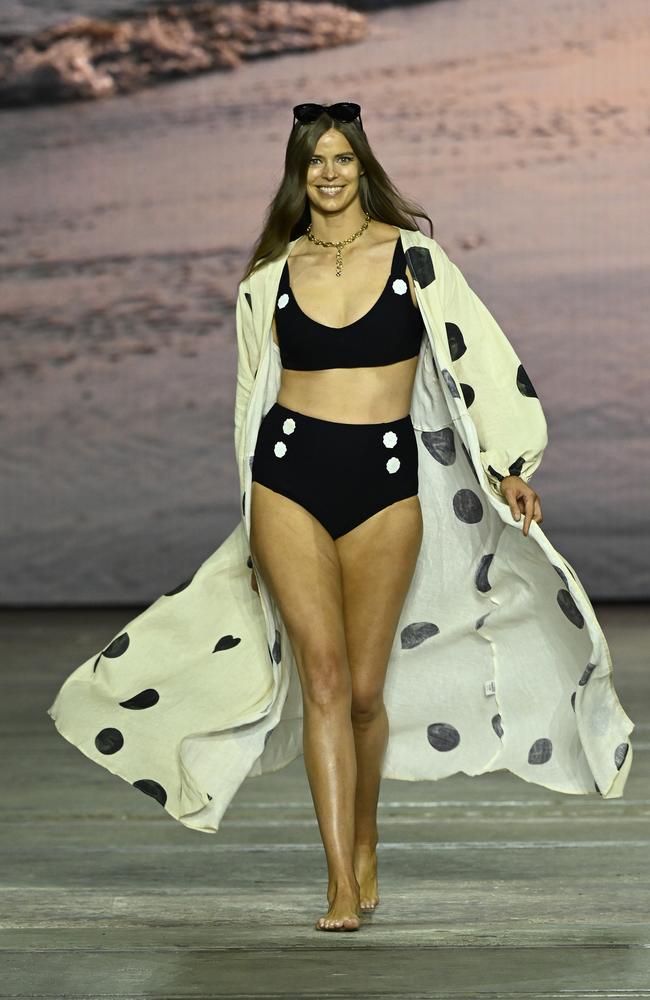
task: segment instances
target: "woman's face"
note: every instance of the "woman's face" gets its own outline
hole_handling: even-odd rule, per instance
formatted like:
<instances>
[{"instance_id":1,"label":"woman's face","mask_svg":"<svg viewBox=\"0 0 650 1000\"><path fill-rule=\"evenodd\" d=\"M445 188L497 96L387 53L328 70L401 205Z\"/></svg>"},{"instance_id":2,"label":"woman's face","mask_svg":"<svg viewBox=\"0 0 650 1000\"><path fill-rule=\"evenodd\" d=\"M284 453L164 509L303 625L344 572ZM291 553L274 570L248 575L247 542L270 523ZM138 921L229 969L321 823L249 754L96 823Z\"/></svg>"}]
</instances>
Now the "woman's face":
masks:
<instances>
[{"instance_id":1,"label":"woman's face","mask_svg":"<svg viewBox=\"0 0 650 1000\"><path fill-rule=\"evenodd\" d=\"M306 192L312 207L324 214L338 213L347 208L358 198L359 175L364 172L358 159L345 136L338 129L331 128L320 136L307 170ZM327 187L338 189L330 192Z\"/></svg>"}]
</instances>

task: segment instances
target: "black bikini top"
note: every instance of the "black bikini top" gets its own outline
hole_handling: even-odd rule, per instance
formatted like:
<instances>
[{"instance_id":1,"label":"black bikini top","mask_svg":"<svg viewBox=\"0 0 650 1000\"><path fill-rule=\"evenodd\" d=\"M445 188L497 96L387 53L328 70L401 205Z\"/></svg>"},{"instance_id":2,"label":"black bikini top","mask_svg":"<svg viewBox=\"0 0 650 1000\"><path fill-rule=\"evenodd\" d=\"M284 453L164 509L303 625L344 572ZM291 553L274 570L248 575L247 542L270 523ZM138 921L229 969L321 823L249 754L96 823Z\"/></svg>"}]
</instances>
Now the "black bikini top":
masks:
<instances>
[{"instance_id":1,"label":"black bikini top","mask_svg":"<svg viewBox=\"0 0 650 1000\"><path fill-rule=\"evenodd\" d=\"M378 299L365 315L345 327L331 327L313 320L302 311L291 290L288 265L286 261L281 276L275 312L276 327L282 365L287 370L323 370L333 368L373 367L390 364L416 356L419 352L424 329L419 307L413 306L405 271L406 264L401 240L398 236L394 250L389 277Z\"/></svg>"}]
</instances>

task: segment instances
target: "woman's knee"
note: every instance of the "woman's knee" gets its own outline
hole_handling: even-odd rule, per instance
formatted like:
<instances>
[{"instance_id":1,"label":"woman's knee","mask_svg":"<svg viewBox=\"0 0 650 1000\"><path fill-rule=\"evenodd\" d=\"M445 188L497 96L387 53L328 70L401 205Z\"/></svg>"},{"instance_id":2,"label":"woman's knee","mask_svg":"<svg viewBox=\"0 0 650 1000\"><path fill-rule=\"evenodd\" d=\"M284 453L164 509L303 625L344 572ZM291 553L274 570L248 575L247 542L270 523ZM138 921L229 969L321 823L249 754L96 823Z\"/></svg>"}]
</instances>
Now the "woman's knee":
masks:
<instances>
[{"instance_id":1,"label":"woman's knee","mask_svg":"<svg viewBox=\"0 0 650 1000\"><path fill-rule=\"evenodd\" d=\"M323 710L345 703L351 703L352 694L350 673L345 650L326 642L324 643L309 643L297 657L301 667L300 672L304 700L310 707Z\"/></svg>"},{"instance_id":2,"label":"woman's knee","mask_svg":"<svg viewBox=\"0 0 650 1000\"><path fill-rule=\"evenodd\" d=\"M374 685L356 685L352 683L351 712L352 721L355 726L362 727L371 723L384 711L383 690Z\"/></svg>"}]
</instances>

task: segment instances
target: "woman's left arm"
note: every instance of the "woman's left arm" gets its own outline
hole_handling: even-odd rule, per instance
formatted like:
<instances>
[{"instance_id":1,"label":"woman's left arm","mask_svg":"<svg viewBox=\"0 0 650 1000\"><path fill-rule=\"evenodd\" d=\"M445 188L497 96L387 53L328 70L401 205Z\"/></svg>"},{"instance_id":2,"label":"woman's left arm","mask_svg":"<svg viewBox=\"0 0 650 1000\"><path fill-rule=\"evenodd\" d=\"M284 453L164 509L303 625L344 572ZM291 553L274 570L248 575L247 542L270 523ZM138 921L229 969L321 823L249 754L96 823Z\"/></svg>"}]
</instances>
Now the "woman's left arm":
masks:
<instances>
[{"instance_id":1,"label":"woman's left arm","mask_svg":"<svg viewBox=\"0 0 650 1000\"><path fill-rule=\"evenodd\" d=\"M525 514L524 534L528 533L531 518L541 523L541 508L538 495L527 482L539 466L548 441L546 420L536 391L518 356L501 328L486 306L470 286L460 270L439 246L438 270L441 280L446 330L454 372L478 435L483 468L493 492L508 503L516 520L520 511Z\"/></svg>"}]
</instances>

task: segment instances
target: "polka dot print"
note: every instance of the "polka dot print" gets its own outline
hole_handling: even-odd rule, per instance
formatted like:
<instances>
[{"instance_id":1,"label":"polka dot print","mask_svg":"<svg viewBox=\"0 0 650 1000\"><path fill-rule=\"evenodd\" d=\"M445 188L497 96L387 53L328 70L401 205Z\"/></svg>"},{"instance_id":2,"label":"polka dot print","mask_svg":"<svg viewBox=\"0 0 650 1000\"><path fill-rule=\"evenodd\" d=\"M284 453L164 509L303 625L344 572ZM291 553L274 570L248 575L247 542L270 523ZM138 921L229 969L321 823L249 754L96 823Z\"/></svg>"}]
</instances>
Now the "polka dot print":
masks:
<instances>
[{"instance_id":1,"label":"polka dot print","mask_svg":"<svg viewBox=\"0 0 650 1000\"><path fill-rule=\"evenodd\" d=\"M471 385L461 382L460 385L462 394L467 408L471 406L474 401L475 397L475 392Z\"/></svg>"},{"instance_id":2,"label":"polka dot print","mask_svg":"<svg viewBox=\"0 0 650 1000\"><path fill-rule=\"evenodd\" d=\"M106 649L103 650L102 655L107 658L116 658L122 656L126 652L129 647L130 641L128 633L124 632L113 640Z\"/></svg>"},{"instance_id":3,"label":"polka dot print","mask_svg":"<svg viewBox=\"0 0 650 1000\"><path fill-rule=\"evenodd\" d=\"M163 596L174 596L181 592L189 587L192 582L193 577L189 577L184 581L171 590L166 592Z\"/></svg>"},{"instance_id":4,"label":"polka dot print","mask_svg":"<svg viewBox=\"0 0 650 1000\"><path fill-rule=\"evenodd\" d=\"M423 621L425 622L415 622L403 628L400 634L401 649L413 649L419 646L426 640L439 634L439 627L431 622Z\"/></svg>"},{"instance_id":5,"label":"polka dot print","mask_svg":"<svg viewBox=\"0 0 650 1000\"><path fill-rule=\"evenodd\" d=\"M460 394L457 386L455 381L453 377L447 369L443 369L442 374L452 396L456 398L460 398Z\"/></svg>"},{"instance_id":6,"label":"polka dot print","mask_svg":"<svg viewBox=\"0 0 650 1000\"><path fill-rule=\"evenodd\" d=\"M227 634L220 637L213 650L213 652L218 652L232 649L238 645L241 641L241 637L236 637L231 634Z\"/></svg>"},{"instance_id":7,"label":"polka dot print","mask_svg":"<svg viewBox=\"0 0 650 1000\"><path fill-rule=\"evenodd\" d=\"M585 668L578 682L581 687L587 684L591 676L592 672L596 669L596 665L590 662Z\"/></svg>"},{"instance_id":8,"label":"polka dot print","mask_svg":"<svg viewBox=\"0 0 650 1000\"><path fill-rule=\"evenodd\" d=\"M395 293L399 295L403 295L408 291L408 287L407 283L404 279L398 278L392 282L392 288Z\"/></svg>"},{"instance_id":9,"label":"polka dot print","mask_svg":"<svg viewBox=\"0 0 650 1000\"><path fill-rule=\"evenodd\" d=\"M558 605L568 620L580 630L584 627L584 619L573 598L568 590L560 589L557 593L556 597Z\"/></svg>"},{"instance_id":10,"label":"polka dot print","mask_svg":"<svg viewBox=\"0 0 650 1000\"><path fill-rule=\"evenodd\" d=\"M395 473L400 467L400 460L396 456L392 456L386 463L386 467L389 473Z\"/></svg>"},{"instance_id":11,"label":"polka dot print","mask_svg":"<svg viewBox=\"0 0 650 1000\"><path fill-rule=\"evenodd\" d=\"M456 748L460 743L460 734L454 726L448 723L437 722L432 724L427 727L427 736L429 744L436 750L443 752L448 752Z\"/></svg>"},{"instance_id":12,"label":"polka dot print","mask_svg":"<svg viewBox=\"0 0 650 1000\"><path fill-rule=\"evenodd\" d=\"M468 488L462 488L455 493L452 500L453 510L458 520L466 524L474 524L479 522L483 516L483 506L476 492Z\"/></svg>"},{"instance_id":13,"label":"polka dot print","mask_svg":"<svg viewBox=\"0 0 650 1000\"><path fill-rule=\"evenodd\" d=\"M294 418L289 417L284 420L282 427L284 433L288 435L294 432L296 424Z\"/></svg>"},{"instance_id":14,"label":"polka dot print","mask_svg":"<svg viewBox=\"0 0 650 1000\"><path fill-rule=\"evenodd\" d=\"M122 734L118 729L109 727L101 730L95 737L95 748L102 754L107 755L111 755L121 750L124 744L124 738Z\"/></svg>"},{"instance_id":15,"label":"polka dot print","mask_svg":"<svg viewBox=\"0 0 650 1000\"><path fill-rule=\"evenodd\" d=\"M397 435L394 431L389 431L383 434L383 444L388 448L393 448L397 442Z\"/></svg>"},{"instance_id":16,"label":"polka dot print","mask_svg":"<svg viewBox=\"0 0 650 1000\"><path fill-rule=\"evenodd\" d=\"M274 454L278 457L282 457L286 454L287 450L286 444L282 441L277 441L274 446Z\"/></svg>"},{"instance_id":17,"label":"polka dot print","mask_svg":"<svg viewBox=\"0 0 650 1000\"><path fill-rule=\"evenodd\" d=\"M482 593L487 593L491 588L488 578L488 573L494 554L490 553L483 556L480 561L475 578L475 584L478 590Z\"/></svg>"},{"instance_id":18,"label":"polka dot print","mask_svg":"<svg viewBox=\"0 0 650 1000\"><path fill-rule=\"evenodd\" d=\"M446 331L449 348L452 361L456 361L464 355L467 350L467 347L460 329L455 323L446 322Z\"/></svg>"},{"instance_id":19,"label":"polka dot print","mask_svg":"<svg viewBox=\"0 0 650 1000\"><path fill-rule=\"evenodd\" d=\"M140 779L133 782L134 786L145 794L153 798L160 803L160 805L165 806L167 799L167 793L163 786L157 781L150 779Z\"/></svg>"},{"instance_id":20,"label":"polka dot print","mask_svg":"<svg viewBox=\"0 0 650 1000\"><path fill-rule=\"evenodd\" d=\"M141 710L149 708L158 703L160 697L158 692L154 689L150 688L142 691L136 695L124 701L119 702L121 707L132 710Z\"/></svg>"},{"instance_id":21,"label":"polka dot print","mask_svg":"<svg viewBox=\"0 0 650 1000\"><path fill-rule=\"evenodd\" d=\"M277 300L277 304L278 308L282 309L288 304L289 300L289 296L287 293L283 293Z\"/></svg>"},{"instance_id":22,"label":"polka dot print","mask_svg":"<svg viewBox=\"0 0 650 1000\"><path fill-rule=\"evenodd\" d=\"M536 740L530 748L528 755L528 764L537 765L547 763L551 758L553 750L551 739L546 738L541 738Z\"/></svg>"},{"instance_id":23,"label":"polka dot print","mask_svg":"<svg viewBox=\"0 0 650 1000\"><path fill-rule=\"evenodd\" d=\"M449 427L445 427L437 431L423 431L421 435L422 441L430 455L443 466L450 466L456 461L456 451L453 430Z\"/></svg>"}]
</instances>

